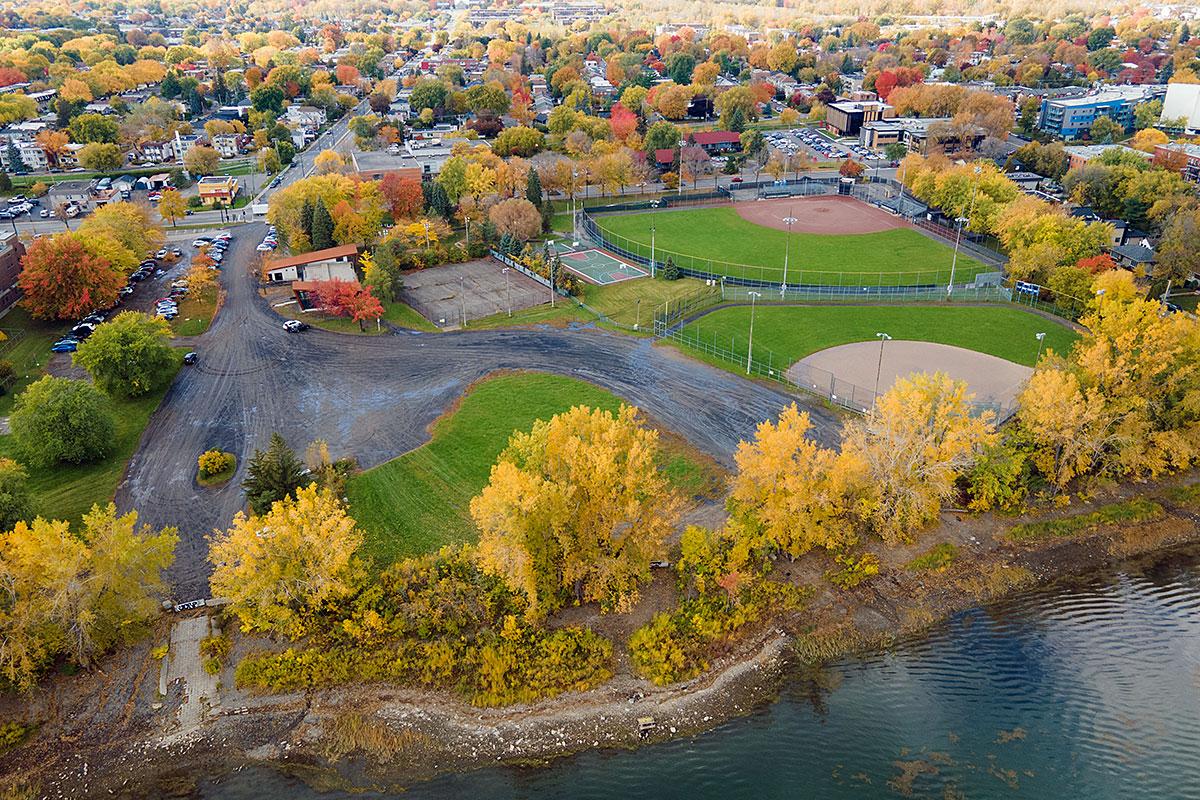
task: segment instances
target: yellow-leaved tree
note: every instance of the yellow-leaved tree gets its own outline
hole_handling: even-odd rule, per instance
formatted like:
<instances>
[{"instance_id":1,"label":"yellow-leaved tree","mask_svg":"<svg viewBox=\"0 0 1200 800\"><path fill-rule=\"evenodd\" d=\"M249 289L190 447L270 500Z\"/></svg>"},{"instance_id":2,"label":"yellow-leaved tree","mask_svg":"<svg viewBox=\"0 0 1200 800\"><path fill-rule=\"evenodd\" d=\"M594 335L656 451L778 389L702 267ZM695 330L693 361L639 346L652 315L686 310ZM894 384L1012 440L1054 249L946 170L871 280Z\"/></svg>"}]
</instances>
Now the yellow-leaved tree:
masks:
<instances>
[{"instance_id":1,"label":"yellow-leaved tree","mask_svg":"<svg viewBox=\"0 0 1200 800\"><path fill-rule=\"evenodd\" d=\"M966 384L941 373L917 373L899 380L877 400L865 418L846 424L842 453L859 461L865 474L864 490L857 502L857 510L888 544L912 541L914 532L936 519L942 503L953 496L956 479L974 463L984 449L997 439L989 414L973 415Z\"/></svg>"},{"instance_id":2,"label":"yellow-leaved tree","mask_svg":"<svg viewBox=\"0 0 1200 800\"><path fill-rule=\"evenodd\" d=\"M680 503L657 466L658 433L641 425L636 408L624 406L616 413L579 406L548 420L539 420L528 433L516 432L491 471L489 483L470 503L471 514L480 531L479 556L483 568L496 574L528 599L527 617L535 620L561 607L574 594L580 601L598 601L604 610L626 610L636 601L639 584L649 578L651 560L663 557L665 540L677 523Z\"/></svg>"},{"instance_id":3,"label":"yellow-leaved tree","mask_svg":"<svg viewBox=\"0 0 1200 800\"><path fill-rule=\"evenodd\" d=\"M65 656L79 666L88 666L110 646L133 637L156 612L163 585L160 572L172 564L178 535L171 527L155 532L144 526L138 530L136 512L119 516L113 503L103 508L94 506L74 533L67 522L36 518L32 523L18 522L12 530L0 535L0 681L24 689L32 688L39 674L57 658Z\"/></svg>"},{"instance_id":4,"label":"yellow-leaved tree","mask_svg":"<svg viewBox=\"0 0 1200 800\"><path fill-rule=\"evenodd\" d=\"M1033 444L1032 460L1034 465L1057 489L1062 489L1075 477L1089 472L1100 458L1109 440L1112 417L1106 410L1103 396L1094 387L1084 390L1075 374L1064 368L1047 367L1040 369L1032 375L1018 399L1018 419L1023 428L1032 434Z\"/></svg>"},{"instance_id":5,"label":"yellow-leaved tree","mask_svg":"<svg viewBox=\"0 0 1200 800\"><path fill-rule=\"evenodd\" d=\"M733 482L729 508L736 516L749 518L757 523L757 543L797 558L815 546L838 551L853 545L856 539L850 516L853 490L862 473L862 463L856 458L821 446L807 437L812 425L807 412L800 412L794 402L780 414L778 423L766 421L759 425L754 442L741 442L735 455L738 472Z\"/></svg>"},{"instance_id":6,"label":"yellow-leaved tree","mask_svg":"<svg viewBox=\"0 0 1200 800\"><path fill-rule=\"evenodd\" d=\"M238 512L228 530L216 532L210 542L209 560L214 568L210 583L215 596L227 598L245 630L275 632L295 638L305 632L305 614L323 601L351 593L361 573L354 554L364 538L340 501L330 492L312 485L297 490L295 495L276 502L263 517Z\"/></svg>"}]
</instances>

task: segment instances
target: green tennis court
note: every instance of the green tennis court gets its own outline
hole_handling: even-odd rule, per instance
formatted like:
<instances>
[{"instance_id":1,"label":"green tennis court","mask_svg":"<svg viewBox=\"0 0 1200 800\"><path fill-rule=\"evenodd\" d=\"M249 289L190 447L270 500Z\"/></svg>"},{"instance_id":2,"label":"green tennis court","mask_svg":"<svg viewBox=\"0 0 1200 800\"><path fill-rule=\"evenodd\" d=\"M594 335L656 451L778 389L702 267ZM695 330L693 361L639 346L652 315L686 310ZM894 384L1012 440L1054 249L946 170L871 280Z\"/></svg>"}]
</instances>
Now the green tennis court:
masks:
<instances>
[{"instance_id":1,"label":"green tennis court","mask_svg":"<svg viewBox=\"0 0 1200 800\"><path fill-rule=\"evenodd\" d=\"M597 285L608 285L624 281L648 276L647 272L636 266L626 263L607 253L594 249L564 253L560 256L563 266L588 281Z\"/></svg>"}]
</instances>

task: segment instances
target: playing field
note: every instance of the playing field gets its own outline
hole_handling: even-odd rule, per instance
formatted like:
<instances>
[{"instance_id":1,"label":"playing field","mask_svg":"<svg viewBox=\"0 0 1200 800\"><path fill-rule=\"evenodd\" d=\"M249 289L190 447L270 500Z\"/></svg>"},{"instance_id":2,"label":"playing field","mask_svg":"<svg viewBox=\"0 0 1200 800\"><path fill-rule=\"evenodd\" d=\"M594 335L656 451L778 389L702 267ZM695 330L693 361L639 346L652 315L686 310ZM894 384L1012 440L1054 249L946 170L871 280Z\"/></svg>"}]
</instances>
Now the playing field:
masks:
<instances>
[{"instance_id":1,"label":"playing field","mask_svg":"<svg viewBox=\"0 0 1200 800\"><path fill-rule=\"evenodd\" d=\"M595 249L564 253L561 258L564 267L596 285L602 286L642 277L646 277L648 273L637 267L620 260L611 255Z\"/></svg>"},{"instance_id":2,"label":"playing field","mask_svg":"<svg viewBox=\"0 0 1200 800\"><path fill-rule=\"evenodd\" d=\"M941 343L988 354L1031 367L1038 352L1037 332L1046 332L1044 348L1065 354L1079 335L1074 330L1035 314L1007 306L987 307L870 306L794 307L761 306L755 310L754 346L756 359L784 368L812 353L848 343L875 340L877 331L887 333L892 339ZM745 357L751 309L741 306L717 310L686 326L684 333Z\"/></svg>"},{"instance_id":3,"label":"playing field","mask_svg":"<svg viewBox=\"0 0 1200 800\"><path fill-rule=\"evenodd\" d=\"M593 218L617 246L646 257L650 256L651 226L655 227L655 260L661 263L671 254L681 267L699 269L735 277L781 282L789 233L745 220L731 206L602 216ZM937 285L949 282L953 249L908 228L897 229L855 234L825 234L794 232L790 235L788 283L792 285L884 286ZM977 273L995 270L959 252L955 283L968 283Z\"/></svg>"}]
</instances>

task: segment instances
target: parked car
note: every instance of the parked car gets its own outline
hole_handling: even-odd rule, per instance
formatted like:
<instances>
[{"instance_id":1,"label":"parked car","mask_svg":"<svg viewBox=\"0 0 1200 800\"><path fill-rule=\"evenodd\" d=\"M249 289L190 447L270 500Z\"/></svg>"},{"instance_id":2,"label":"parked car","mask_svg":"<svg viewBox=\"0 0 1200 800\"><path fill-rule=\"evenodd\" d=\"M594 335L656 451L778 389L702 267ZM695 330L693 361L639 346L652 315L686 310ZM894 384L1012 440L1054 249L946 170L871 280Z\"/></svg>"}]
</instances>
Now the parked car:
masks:
<instances>
[{"instance_id":1,"label":"parked car","mask_svg":"<svg viewBox=\"0 0 1200 800\"><path fill-rule=\"evenodd\" d=\"M85 339L91 335L95 329L95 325L88 323L81 323L72 328L69 333L70 336L79 340Z\"/></svg>"},{"instance_id":2,"label":"parked car","mask_svg":"<svg viewBox=\"0 0 1200 800\"><path fill-rule=\"evenodd\" d=\"M190 244L195 248L199 248L205 245L210 243L213 239L210 237L198 237Z\"/></svg>"},{"instance_id":3,"label":"parked car","mask_svg":"<svg viewBox=\"0 0 1200 800\"><path fill-rule=\"evenodd\" d=\"M74 352L77 348L79 341L75 339L67 337L53 343L51 347L51 352L57 353L70 352Z\"/></svg>"},{"instance_id":4,"label":"parked car","mask_svg":"<svg viewBox=\"0 0 1200 800\"><path fill-rule=\"evenodd\" d=\"M198 361L198 354L193 351L187 353L183 358L183 363L186 365L195 365Z\"/></svg>"},{"instance_id":5,"label":"parked car","mask_svg":"<svg viewBox=\"0 0 1200 800\"><path fill-rule=\"evenodd\" d=\"M310 325L299 320L288 320L282 324L285 331L292 332L300 332L309 329Z\"/></svg>"},{"instance_id":6,"label":"parked car","mask_svg":"<svg viewBox=\"0 0 1200 800\"><path fill-rule=\"evenodd\" d=\"M275 247L264 242L256 247L256 251L261 252L267 252L271 251L275 249Z\"/></svg>"}]
</instances>

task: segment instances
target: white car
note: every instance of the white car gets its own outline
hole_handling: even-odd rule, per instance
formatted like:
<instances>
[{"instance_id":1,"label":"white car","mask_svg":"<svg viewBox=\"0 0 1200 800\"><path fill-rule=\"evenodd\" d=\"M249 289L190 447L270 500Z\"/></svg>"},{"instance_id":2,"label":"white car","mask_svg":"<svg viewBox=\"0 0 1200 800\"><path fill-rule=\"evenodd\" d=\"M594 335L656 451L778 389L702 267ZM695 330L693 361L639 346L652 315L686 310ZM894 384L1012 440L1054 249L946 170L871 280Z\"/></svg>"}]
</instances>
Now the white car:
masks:
<instances>
[{"instance_id":1,"label":"white car","mask_svg":"<svg viewBox=\"0 0 1200 800\"><path fill-rule=\"evenodd\" d=\"M256 250L260 252L266 252L270 251L274 249L274 247L265 243L262 243L256 247Z\"/></svg>"}]
</instances>

